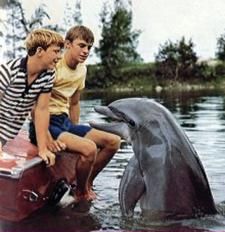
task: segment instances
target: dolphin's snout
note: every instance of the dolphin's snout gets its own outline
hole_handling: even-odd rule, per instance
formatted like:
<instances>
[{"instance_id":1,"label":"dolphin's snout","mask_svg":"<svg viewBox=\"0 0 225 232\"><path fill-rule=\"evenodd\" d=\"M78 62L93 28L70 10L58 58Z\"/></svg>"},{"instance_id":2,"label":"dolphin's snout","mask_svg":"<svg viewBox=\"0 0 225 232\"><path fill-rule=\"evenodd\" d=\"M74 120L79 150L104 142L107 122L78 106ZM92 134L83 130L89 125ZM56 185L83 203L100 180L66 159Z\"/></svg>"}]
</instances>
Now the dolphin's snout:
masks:
<instances>
[{"instance_id":1,"label":"dolphin's snout","mask_svg":"<svg viewBox=\"0 0 225 232\"><path fill-rule=\"evenodd\" d=\"M114 120L120 120L116 114L114 113L113 112L109 107L105 106L95 106L94 109L96 112L106 116L111 119Z\"/></svg>"}]
</instances>

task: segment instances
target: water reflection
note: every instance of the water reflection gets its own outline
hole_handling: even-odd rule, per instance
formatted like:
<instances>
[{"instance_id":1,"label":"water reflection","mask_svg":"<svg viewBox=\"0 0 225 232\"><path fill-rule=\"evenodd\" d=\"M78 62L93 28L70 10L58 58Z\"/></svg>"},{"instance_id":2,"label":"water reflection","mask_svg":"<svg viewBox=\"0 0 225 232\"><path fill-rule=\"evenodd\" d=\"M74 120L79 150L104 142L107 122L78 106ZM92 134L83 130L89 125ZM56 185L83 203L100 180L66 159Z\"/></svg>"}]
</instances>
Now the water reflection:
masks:
<instances>
[{"instance_id":1,"label":"water reflection","mask_svg":"<svg viewBox=\"0 0 225 232\"><path fill-rule=\"evenodd\" d=\"M70 205L63 207L57 207L53 209L43 209L31 217L19 223L0 222L0 231L63 231L75 231L80 230L85 231L105 229L122 230L132 230L167 231L207 231L209 230L220 231L225 229L225 217L221 215L199 219L191 220L156 222L149 221L148 219L140 218L140 209L136 206L134 218L130 220L122 218L119 206L118 197L118 189L120 180L128 161L133 154L132 149L129 144L124 143L119 151L103 171L99 175L94 184L94 188L97 194L98 198L94 201L89 213L82 216L75 213ZM93 94L86 94L82 96L81 109L81 123L88 124L90 120L99 121L105 121L106 119L100 115L94 112L93 106L97 105L105 105L117 99L128 97L146 97L153 98L162 103L171 110L176 118L187 134L197 151L205 168L216 203L220 206L221 210L225 212L225 207L221 202L225 200L224 190L225 186L225 98L224 92L211 92L199 91L194 93L186 92L177 92L163 93L158 94L150 92L146 93L137 93L135 92L123 94L100 93L96 96Z\"/></svg>"},{"instance_id":2,"label":"water reflection","mask_svg":"<svg viewBox=\"0 0 225 232\"><path fill-rule=\"evenodd\" d=\"M46 209L43 209L36 213L30 218L23 220L22 222L16 223L1 221L1 231L8 232L43 232L48 231L61 232L65 231L67 232L78 231L82 230L83 231L97 230L101 229L101 225L96 216L90 213L86 215L80 215L74 212L71 206L67 206L66 208L58 207Z\"/></svg>"}]
</instances>

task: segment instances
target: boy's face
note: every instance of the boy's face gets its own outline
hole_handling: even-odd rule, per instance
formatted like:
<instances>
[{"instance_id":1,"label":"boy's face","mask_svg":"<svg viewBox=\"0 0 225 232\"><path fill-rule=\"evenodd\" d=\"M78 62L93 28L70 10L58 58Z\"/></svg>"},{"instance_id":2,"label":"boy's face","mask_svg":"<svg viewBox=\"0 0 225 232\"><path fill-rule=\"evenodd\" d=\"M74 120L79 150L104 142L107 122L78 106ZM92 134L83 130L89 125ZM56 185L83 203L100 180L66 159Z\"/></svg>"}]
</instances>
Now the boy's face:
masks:
<instances>
[{"instance_id":1,"label":"boy's face","mask_svg":"<svg viewBox=\"0 0 225 232\"><path fill-rule=\"evenodd\" d=\"M57 63L61 58L61 48L59 46L55 45L51 45L45 50L42 48L40 48L40 51L42 62L43 63L45 67L42 68L46 69L53 69L55 68Z\"/></svg>"},{"instance_id":2,"label":"boy's face","mask_svg":"<svg viewBox=\"0 0 225 232\"><path fill-rule=\"evenodd\" d=\"M90 53L91 47L92 49L93 44L89 43L82 39L76 38L78 39L73 40L73 42L67 41L66 40L65 46L69 51L73 60L79 63L83 63L88 57Z\"/></svg>"}]
</instances>

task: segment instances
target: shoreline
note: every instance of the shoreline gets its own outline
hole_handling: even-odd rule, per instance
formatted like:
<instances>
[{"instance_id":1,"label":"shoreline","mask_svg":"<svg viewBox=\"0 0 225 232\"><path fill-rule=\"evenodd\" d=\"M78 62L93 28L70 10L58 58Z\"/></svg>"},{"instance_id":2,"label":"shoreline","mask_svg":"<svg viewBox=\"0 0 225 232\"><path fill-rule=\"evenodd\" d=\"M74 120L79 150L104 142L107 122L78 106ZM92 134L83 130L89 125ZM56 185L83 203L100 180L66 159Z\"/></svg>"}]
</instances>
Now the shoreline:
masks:
<instances>
[{"instance_id":1,"label":"shoreline","mask_svg":"<svg viewBox=\"0 0 225 232\"><path fill-rule=\"evenodd\" d=\"M136 87L126 85L126 86L121 84L119 87L119 85L115 85L111 87L105 88L106 89L100 88L88 89L88 88L83 91L86 93L103 93L108 92L113 93L113 92L117 93L142 92L154 92L159 93L163 91L184 91L184 92L188 91L209 90L224 90L225 92L225 81L223 80L224 81L212 82L198 83L182 82L184 83L178 82L167 82L153 86L154 85L147 85L149 86L144 85L134 86Z\"/></svg>"}]
</instances>

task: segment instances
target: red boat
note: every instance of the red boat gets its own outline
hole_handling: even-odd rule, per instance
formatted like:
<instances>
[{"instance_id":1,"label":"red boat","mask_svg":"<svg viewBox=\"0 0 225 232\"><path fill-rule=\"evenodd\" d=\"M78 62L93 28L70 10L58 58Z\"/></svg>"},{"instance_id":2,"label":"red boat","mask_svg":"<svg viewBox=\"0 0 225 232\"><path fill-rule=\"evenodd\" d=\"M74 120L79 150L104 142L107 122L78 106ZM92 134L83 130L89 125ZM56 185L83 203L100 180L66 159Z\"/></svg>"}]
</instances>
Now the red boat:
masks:
<instances>
[{"instance_id":1,"label":"red boat","mask_svg":"<svg viewBox=\"0 0 225 232\"><path fill-rule=\"evenodd\" d=\"M19 221L28 216L33 212L48 204L56 204L68 189L72 186L76 179L76 165L78 156L65 152L56 155L56 164L52 167L47 167L46 165L37 154L37 148L30 143L26 132L23 131L13 140L7 143L3 148L3 153L0 159L0 218L11 221Z\"/></svg>"}]
</instances>

